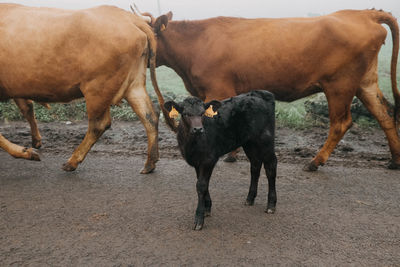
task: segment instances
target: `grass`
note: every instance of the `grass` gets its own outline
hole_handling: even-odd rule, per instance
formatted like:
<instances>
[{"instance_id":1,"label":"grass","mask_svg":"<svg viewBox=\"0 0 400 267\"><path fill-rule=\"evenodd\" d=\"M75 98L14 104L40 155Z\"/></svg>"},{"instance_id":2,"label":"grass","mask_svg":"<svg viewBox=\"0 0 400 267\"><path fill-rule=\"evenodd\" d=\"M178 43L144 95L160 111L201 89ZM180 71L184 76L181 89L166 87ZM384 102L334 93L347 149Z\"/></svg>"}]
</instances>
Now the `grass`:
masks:
<instances>
[{"instance_id":1,"label":"grass","mask_svg":"<svg viewBox=\"0 0 400 267\"><path fill-rule=\"evenodd\" d=\"M74 121L81 120L86 118L86 110L84 100L79 100L66 104L51 104L51 109L49 110L38 104L34 103L35 112L37 119L42 122L59 121ZM276 109L277 124L285 126L299 128L304 128L321 123L307 115L304 104L310 97L289 103L277 102ZM189 95L185 88L183 83L179 76L171 69L166 67L159 67L157 70L157 80L165 99L181 100ZM384 94L389 101L393 103L390 78L390 64L392 49L392 42L389 35L386 42L386 45L382 46L378 59L378 63L379 85ZM18 109L12 101L9 101L4 103L0 103L0 120L19 120L23 119ZM121 106L111 107L111 114L113 119L122 120L134 120L137 118L135 114L127 103L123 102ZM147 90L153 101L157 102L155 93L152 87L149 73L147 73ZM376 123L372 123L363 117L358 123L365 126L376 125ZM399 84L400 70L398 70L397 76Z\"/></svg>"}]
</instances>

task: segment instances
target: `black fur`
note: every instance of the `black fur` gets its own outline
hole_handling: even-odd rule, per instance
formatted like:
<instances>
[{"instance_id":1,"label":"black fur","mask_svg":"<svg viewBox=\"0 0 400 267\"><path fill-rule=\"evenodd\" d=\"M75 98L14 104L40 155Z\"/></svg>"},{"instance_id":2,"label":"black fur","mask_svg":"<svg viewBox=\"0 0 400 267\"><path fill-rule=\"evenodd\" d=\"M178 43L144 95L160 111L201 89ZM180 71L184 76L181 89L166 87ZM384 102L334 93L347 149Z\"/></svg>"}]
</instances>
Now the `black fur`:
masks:
<instances>
[{"instance_id":1,"label":"black fur","mask_svg":"<svg viewBox=\"0 0 400 267\"><path fill-rule=\"evenodd\" d=\"M253 205L257 194L258 180L262 164L264 164L269 184L268 200L266 212L274 213L276 204L276 194L275 185L277 161L274 148L275 117L274 113L275 107L274 96L266 91L253 91L222 101L213 101L204 104L201 100L195 97L186 98L182 103L176 103L172 101L165 103L165 107L170 110L174 107L181 113L181 119L178 129L177 137L180 150L187 163L196 169L197 179L198 206L196 212L194 229L200 230L204 222L204 217L210 213L212 202L208 190L209 180L215 165L221 156L242 146L251 163L251 185L246 201L246 205ZM205 110L211 105L218 114L211 118L204 115Z\"/></svg>"}]
</instances>

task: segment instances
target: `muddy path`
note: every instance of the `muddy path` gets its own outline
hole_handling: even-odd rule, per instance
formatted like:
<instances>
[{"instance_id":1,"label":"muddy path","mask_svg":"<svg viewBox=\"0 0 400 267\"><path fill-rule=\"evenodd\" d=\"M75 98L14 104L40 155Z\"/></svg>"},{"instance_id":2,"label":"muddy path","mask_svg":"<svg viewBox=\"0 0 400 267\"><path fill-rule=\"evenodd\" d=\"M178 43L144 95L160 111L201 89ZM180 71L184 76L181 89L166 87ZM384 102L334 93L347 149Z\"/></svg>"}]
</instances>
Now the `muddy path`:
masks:
<instances>
[{"instance_id":1,"label":"muddy path","mask_svg":"<svg viewBox=\"0 0 400 267\"><path fill-rule=\"evenodd\" d=\"M278 179L277 184L278 201L276 215L264 214L263 209L266 204L267 182L264 173L260 179L259 192L254 207L243 206L249 184L249 165L242 152L239 162L232 164L219 161L211 179L210 192L213 202L212 216L206 219L204 229L198 233L191 230L197 201L194 170L182 160L176 146L175 136L161 123L160 128L160 146L161 158L154 173L147 175L138 174L145 162L146 135L139 122L114 122L111 130L106 132L75 172L65 173L60 168L83 138L87 126L85 122L68 124L62 123L43 123L39 125L43 137L42 162L33 162L14 159L0 150L0 266L116 266L169 265L238 266L261 265L330 266L356 265L371 266L396 266L400 264L400 172L384 168L390 156L385 138L381 130L363 130L354 128L349 131L326 165L314 174L300 170L326 139L327 129L317 128L298 131L285 128L277 128ZM0 131L9 139L19 144L30 146L29 128L22 122L8 124L0 123Z\"/></svg>"}]
</instances>

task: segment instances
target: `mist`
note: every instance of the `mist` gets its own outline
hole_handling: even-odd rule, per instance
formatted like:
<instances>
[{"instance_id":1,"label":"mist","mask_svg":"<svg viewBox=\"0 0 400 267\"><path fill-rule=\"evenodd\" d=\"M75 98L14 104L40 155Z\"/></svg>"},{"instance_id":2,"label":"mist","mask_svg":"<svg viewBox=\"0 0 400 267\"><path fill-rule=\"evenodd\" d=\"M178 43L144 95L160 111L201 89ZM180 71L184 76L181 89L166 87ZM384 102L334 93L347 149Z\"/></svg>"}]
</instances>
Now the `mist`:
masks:
<instances>
[{"instance_id":1,"label":"mist","mask_svg":"<svg viewBox=\"0 0 400 267\"><path fill-rule=\"evenodd\" d=\"M229 16L253 18L262 17L303 17L328 14L343 9L368 9L372 8L381 9L392 13L395 17L400 18L400 0L331 0L327 1L309 0L301 0L297 1L291 0L235 0L204 0L200 1L196 0L135 0L135 4L139 7L142 12L146 11L151 13L156 16L172 11L176 20L189 19L200 19L218 16ZM87 8L99 5L114 5L124 9L129 10L129 6L134 1L126 0L62 0L58 1L50 0L12 0L8 1L0 1L0 3L17 3L30 6L43 7L51 7L71 9L78 9Z\"/></svg>"}]
</instances>

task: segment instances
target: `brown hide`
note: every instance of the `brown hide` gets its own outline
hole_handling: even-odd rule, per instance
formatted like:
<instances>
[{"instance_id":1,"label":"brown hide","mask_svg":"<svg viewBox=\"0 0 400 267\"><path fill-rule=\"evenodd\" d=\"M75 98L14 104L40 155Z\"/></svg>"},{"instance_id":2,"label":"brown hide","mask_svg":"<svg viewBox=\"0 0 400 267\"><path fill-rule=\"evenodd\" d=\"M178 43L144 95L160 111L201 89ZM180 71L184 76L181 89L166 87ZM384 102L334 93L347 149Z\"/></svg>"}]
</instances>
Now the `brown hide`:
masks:
<instances>
[{"instance_id":1,"label":"brown hide","mask_svg":"<svg viewBox=\"0 0 400 267\"><path fill-rule=\"evenodd\" d=\"M83 97L86 101L89 123L88 130L84 139L63 168L68 171L74 170L83 160L93 144L111 124L110 105L118 103L124 98L128 101L146 128L148 139L148 158L142 173L152 172L158 159L157 127L159 117L154 110L145 88L146 67L150 56L150 62L154 62L156 46L154 36L149 26L140 18L128 12L112 6L104 6L76 11L47 8L34 8L11 4L0 4L0 100L21 98L44 102L66 102ZM155 83L155 76L151 78Z\"/></svg>"},{"instance_id":2,"label":"brown hide","mask_svg":"<svg viewBox=\"0 0 400 267\"><path fill-rule=\"evenodd\" d=\"M193 95L201 98L206 101L226 98L255 89L264 89L274 93L277 100L292 101L319 92L324 92L329 104L331 125L328 138L324 146L306 169L313 170L325 163L336 145L351 125L350 104L354 96L358 96L377 119L387 135L392 155L391 167L400 167L400 143L393 116L387 112L387 107L383 105L383 96L378 86L377 65L378 52L386 37L386 31L381 23L389 24L393 38L392 73L392 89L396 104L395 112L399 112L400 98L396 83L396 65L399 45L398 26L396 20L389 13L375 10L344 10L329 15L309 18L251 19L220 17L196 21L170 21L165 31L158 31L156 27L158 49L157 60L158 65L165 65L174 69L183 80L187 90Z\"/></svg>"}]
</instances>

